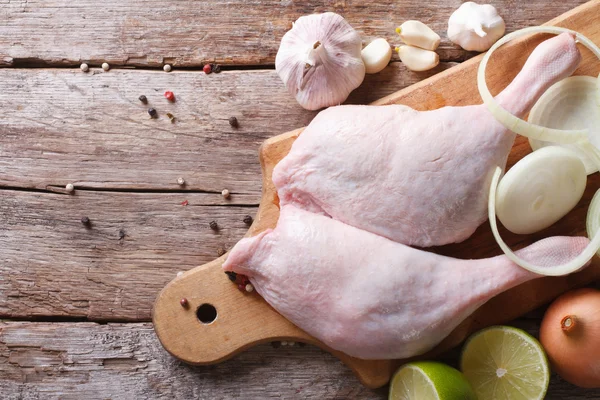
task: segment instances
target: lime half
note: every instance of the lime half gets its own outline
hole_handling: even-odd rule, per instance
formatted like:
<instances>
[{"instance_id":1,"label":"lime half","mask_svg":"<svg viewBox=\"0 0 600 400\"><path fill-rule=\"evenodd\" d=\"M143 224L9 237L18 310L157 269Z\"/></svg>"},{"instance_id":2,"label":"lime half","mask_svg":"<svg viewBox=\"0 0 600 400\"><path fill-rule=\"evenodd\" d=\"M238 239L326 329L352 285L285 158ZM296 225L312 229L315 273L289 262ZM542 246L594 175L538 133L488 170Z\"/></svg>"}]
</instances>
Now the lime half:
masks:
<instances>
[{"instance_id":1,"label":"lime half","mask_svg":"<svg viewBox=\"0 0 600 400\"><path fill-rule=\"evenodd\" d=\"M501 399L528 400L543 399L548 388L550 377L550 370L545 352L539 342L534 337L523 331L512 327L494 326L483 330L471 336L465 345L461 358L461 370L470 383L479 399Z\"/></svg>"},{"instance_id":2,"label":"lime half","mask_svg":"<svg viewBox=\"0 0 600 400\"><path fill-rule=\"evenodd\" d=\"M392 400L476 400L475 394L462 373L455 369L442 363L434 362L413 362L405 365L397 371L391 381L389 399Z\"/></svg>"}]
</instances>

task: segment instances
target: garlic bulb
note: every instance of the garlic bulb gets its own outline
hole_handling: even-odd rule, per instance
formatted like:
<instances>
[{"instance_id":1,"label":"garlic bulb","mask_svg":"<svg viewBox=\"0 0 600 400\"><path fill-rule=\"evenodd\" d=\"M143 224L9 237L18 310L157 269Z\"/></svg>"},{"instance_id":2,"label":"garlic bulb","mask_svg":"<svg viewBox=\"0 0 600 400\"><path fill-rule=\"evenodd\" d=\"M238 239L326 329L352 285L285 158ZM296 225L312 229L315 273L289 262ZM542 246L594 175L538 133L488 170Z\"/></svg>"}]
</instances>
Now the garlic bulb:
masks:
<instances>
[{"instance_id":1,"label":"garlic bulb","mask_svg":"<svg viewBox=\"0 0 600 400\"><path fill-rule=\"evenodd\" d=\"M482 52L487 50L499 39L504 35L505 29L505 25L504 21L497 11L496 8L489 4L481 5L469 1L461 5L451 16L448 23L448 30L447 35L452 42L458 44L465 50Z\"/></svg>"},{"instance_id":2,"label":"garlic bulb","mask_svg":"<svg viewBox=\"0 0 600 400\"><path fill-rule=\"evenodd\" d=\"M365 74L365 67L361 57L362 42L359 35L344 18L337 14L330 12L320 14L316 14L300 17L283 37L275 61L276 71L290 92L296 99L301 106L309 110L314 110L339 104L346 100L351 91L358 87L363 81Z\"/></svg>"}]
</instances>

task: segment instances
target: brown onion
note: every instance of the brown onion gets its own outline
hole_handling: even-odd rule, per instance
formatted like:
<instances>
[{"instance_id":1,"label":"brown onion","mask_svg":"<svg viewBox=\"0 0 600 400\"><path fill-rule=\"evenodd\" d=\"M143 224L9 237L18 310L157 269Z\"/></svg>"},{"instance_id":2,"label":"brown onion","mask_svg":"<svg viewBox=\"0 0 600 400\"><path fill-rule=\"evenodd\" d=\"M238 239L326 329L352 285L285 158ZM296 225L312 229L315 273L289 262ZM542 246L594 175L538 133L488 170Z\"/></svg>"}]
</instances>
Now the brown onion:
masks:
<instances>
[{"instance_id":1,"label":"brown onion","mask_svg":"<svg viewBox=\"0 0 600 400\"><path fill-rule=\"evenodd\" d=\"M558 298L548 309L543 319L540 330L540 341L546 351L554 370L565 380L575 385L586 388L600 388L600 291L595 289L588 288L571 291Z\"/></svg>"}]
</instances>

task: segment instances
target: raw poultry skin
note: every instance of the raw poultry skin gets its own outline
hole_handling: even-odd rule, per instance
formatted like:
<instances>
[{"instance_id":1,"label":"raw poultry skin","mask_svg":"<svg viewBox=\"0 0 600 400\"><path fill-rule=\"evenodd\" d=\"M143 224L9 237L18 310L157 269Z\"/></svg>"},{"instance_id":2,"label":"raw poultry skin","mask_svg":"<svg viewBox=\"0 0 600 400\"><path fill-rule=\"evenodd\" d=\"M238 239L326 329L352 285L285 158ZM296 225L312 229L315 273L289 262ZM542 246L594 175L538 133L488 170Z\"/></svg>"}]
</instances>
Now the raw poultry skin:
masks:
<instances>
[{"instance_id":1,"label":"raw poultry skin","mask_svg":"<svg viewBox=\"0 0 600 400\"><path fill-rule=\"evenodd\" d=\"M487 202L492 173L496 166L504 167L516 135L497 122L484 105L461 107L446 107L431 111L419 112L402 105L384 106L343 106L333 107L319 113L295 142L290 152L274 169L273 178L282 205L293 204L310 211L327 215L351 225L386 237L401 243L424 247L463 241L473 234L477 227L487 219ZM520 117L525 115L544 91L556 82L572 74L581 58L573 37L566 33L543 42L535 49L516 78L497 98L501 106Z\"/></svg>"},{"instance_id":2,"label":"raw poultry skin","mask_svg":"<svg viewBox=\"0 0 600 400\"><path fill-rule=\"evenodd\" d=\"M519 267L503 256L479 260L458 260L412 248L320 215L288 205L282 208L277 226L254 237L242 239L232 250L223 266L227 270L248 275L258 293L280 313L299 327L332 348L362 359L387 359L404 358L421 354L433 348L467 317L490 298L508 289L538 276ZM590 242L584 237L555 237L542 240L518 252L519 256L542 266L558 265L575 257Z\"/></svg>"}]
</instances>

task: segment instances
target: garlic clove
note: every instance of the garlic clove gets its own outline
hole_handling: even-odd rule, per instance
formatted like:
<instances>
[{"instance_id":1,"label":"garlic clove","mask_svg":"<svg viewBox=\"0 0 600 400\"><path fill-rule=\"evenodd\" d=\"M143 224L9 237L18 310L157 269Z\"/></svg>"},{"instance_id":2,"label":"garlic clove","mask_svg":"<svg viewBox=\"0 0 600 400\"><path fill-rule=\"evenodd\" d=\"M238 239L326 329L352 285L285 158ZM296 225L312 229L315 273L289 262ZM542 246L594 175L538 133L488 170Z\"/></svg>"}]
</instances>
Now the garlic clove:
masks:
<instances>
[{"instance_id":1,"label":"garlic clove","mask_svg":"<svg viewBox=\"0 0 600 400\"><path fill-rule=\"evenodd\" d=\"M400 59L409 70L416 71L424 71L432 69L439 64L439 57L437 53L412 46L404 45L397 48L397 51Z\"/></svg>"},{"instance_id":2,"label":"garlic clove","mask_svg":"<svg viewBox=\"0 0 600 400\"><path fill-rule=\"evenodd\" d=\"M426 50L436 50L440 43L441 39L439 35L421 21L410 20L405 22L399 27L396 30L403 42L408 45L419 47Z\"/></svg>"},{"instance_id":3,"label":"garlic clove","mask_svg":"<svg viewBox=\"0 0 600 400\"><path fill-rule=\"evenodd\" d=\"M288 89L302 107L311 110L315 110L325 107L337 105L345 101L351 91L358 87L363 81L365 74L365 66L361 58L362 41L359 35L344 18L337 14L330 12L320 14L316 14L300 17L293 25L292 29L283 36L275 61L276 71Z\"/></svg>"},{"instance_id":4,"label":"garlic clove","mask_svg":"<svg viewBox=\"0 0 600 400\"><path fill-rule=\"evenodd\" d=\"M496 8L489 4L482 5L471 2L466 2L459 7L449 18L447 34L450 40L468 51L477 51L482 52L487 50L499 39L505 34L505 25L504 21L497 11Z\"/></svg>"},{"instance_id":5,"label":"garlic clove","mask_svg":"<svg viewBox=\"0 0 600 400\"><path fill-rule=\"evenodd\" d=\"M392 54L392 49L388 42L382 38L378 38L367 45L361 52L362 59L365 65L367 75L377 73L384 69L390 62Z\"/></svg>"}]
</instances>

